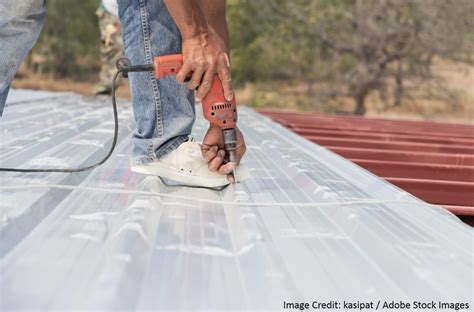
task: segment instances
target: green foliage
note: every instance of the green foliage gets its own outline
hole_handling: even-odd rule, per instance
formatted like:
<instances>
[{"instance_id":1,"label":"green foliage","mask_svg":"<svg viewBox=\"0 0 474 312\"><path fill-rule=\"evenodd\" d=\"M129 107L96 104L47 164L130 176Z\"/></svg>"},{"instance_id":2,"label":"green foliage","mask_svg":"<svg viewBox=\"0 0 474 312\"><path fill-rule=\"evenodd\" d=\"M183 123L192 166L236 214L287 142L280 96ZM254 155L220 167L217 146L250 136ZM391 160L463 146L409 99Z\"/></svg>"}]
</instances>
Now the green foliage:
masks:
<instances>
[{"instance_id":1,"label":"green foliage","mask_svg":"<svg viewBox=\"0 0 474 312\"><path fill-rule=\"evenodd\" d=\"M237 82L262 80L304 78L311 79L319 79L332 74L327 64L330 57L327 47L311 35L311 27L314 27L322 15L333 14L336 19L341 9L347 6L348 1L344 0L289 1L285 0L260 1L244 0L234 0L228 2L228 18L231 31L231 36L233 68L233 73ZM303 7L306 15L305 24L292 17L289 2L296 2L298 6Z\"/></svg>"},{"instance_id":2,"label":"green foliage","mask_svg":"<svg viewBox=\"0 0 474 312\"><path fill-rule=\"evenodd\" d=\"M58 77L87 78L91 76L91 71L94 76L100 64L99 55L99 47L100 37L98 25L98 20L95 12L98 7L99 0L83 0L79 1L61 0L49 0L47 3L47 19L44 27L39 39L32 52L40 55L45 58L45 62L43 71L47 73L53 73Z\"/></svg>"},{"instance_id":3,"label":"green foliage","mask_svg":"<svg viewBox=\"0 0 474 312\"><path fill-rule=\"evenodd\" d=\"M280 80L297 80L309 82L310 87L316 81L323 81L335 87L340 94L352 97L356 103L355 113L364 114L365 99L373 91L383 92L392 81L396 81L395 105L399 105L404 89L404 79L413 76L425 79L430 78L430 69L433 59L437 56L447 59L463 59L472 61L472 47L474 2L470 0L386 0L382 1L364 0L231 0L228 10L231 32L233 70L236 82Z\"/></svg>"}]
</instances>

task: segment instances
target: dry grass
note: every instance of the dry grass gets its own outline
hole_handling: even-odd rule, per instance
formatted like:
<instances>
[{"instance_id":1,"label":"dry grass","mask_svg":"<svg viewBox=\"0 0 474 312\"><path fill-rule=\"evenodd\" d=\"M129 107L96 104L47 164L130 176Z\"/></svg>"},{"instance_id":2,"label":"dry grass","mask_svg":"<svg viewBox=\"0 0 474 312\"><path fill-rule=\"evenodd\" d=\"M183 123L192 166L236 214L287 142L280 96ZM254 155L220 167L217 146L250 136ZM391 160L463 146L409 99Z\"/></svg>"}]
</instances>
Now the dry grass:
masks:
<instances>
[{"instance_id":1,"label":"dry grass","mask_svg":"<svg viewBox=\"0 0 474 312\"><path fill-rule=\"evenodd\" d=\"M413 93L414 97L404 99L401 106L395 107L383 102L378 94L374 93L370 95L367 101L367 116L401 119L422 120L430 120L465 123L474 123L474 66L444 61L437 61L433 68L433 72L441 78L446 87L450 90L449 95L433 87L429 88L423 87ZM258 108L268 108L286 111L309 111L331 113L350 113L353 109L353 102L350 98L338 97L322 100L320 95L328 91L328 86L321 84L314 85L313 95L308 94L305 84L297 82L287 83L269 83L248 84L236 90L236 95L239 102ZM58 80L42 76L28 75L22 72L13 82L13 87L38 90L71 91L90 96L95 86L95 82L79 82L68 79ZM118 96L124 98L130 98L130 93L127 81L124 81L118 91ZM408 84L414 85L413 81Z\"/></svg>"},{"instance_id":2,"label":"dry grass","mask_svg":"<svg viewBox=\"0 0 474 312\"><path fill-rule=\"evenodd\" d=\"M429 120L464 123L472 123L474 119L474 66L438 60L433 67L433 72L443 84L443 89L435 86L421 86L412 81L408 81L408 86L415 89L410 98L404 98L401 106L396 107L389 103L384 103L378 93L372 93L367 100L367 116L372 117L418 120ZM249 84L235 91L238 101L259 108L268 108L285 111L311 111L329 113L340 113L344 114L351 113L354 107L354 103L350 97L322 97L321 94L327 94L330 88L323 84L315 84L312 96L308 94L306 84L299 82L288 83L274 82L270 83Z\"/></svg>"},{"instance_id":3,"label":"dry grass","mask_svg":"<svg viewBox=\"0 0 474 312\"><path fill-rule=\"evenodd\" d=\"M48 77L37 75L23 74L15 78L12 83L12 88L19 88L37 90L62 91L71 91L88 96L92 96L96 81L76 81L69 79L55 79ZM130 98L130 90L127 82L123 82L117 92L117 96L124 98Z\"/></svg>"}]
</instances>

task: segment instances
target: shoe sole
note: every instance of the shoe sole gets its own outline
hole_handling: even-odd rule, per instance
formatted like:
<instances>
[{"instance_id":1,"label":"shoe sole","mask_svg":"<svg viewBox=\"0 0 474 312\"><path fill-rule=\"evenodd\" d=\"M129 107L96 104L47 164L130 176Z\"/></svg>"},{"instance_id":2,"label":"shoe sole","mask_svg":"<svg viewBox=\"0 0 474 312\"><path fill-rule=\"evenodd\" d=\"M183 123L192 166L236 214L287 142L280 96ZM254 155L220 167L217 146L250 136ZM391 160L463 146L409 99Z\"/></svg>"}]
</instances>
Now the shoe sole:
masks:
<instances>
[{"instance_id":1,"label":"shoe sole","mask_svg":"<svg viewBox=\"0 0 474 312\"><path fill-rule=\"evenodd\" d=\"M204 178L202 177L185 175L155 163L153 166L143 165L135 165L131 166L131 171L138 173L149 175L154 175L173 180L181 183L188 186L196 186L207 187L211 188L224 186L230 184L230 183L224 175L222 178Z\"/></svg>"}]
</instances>

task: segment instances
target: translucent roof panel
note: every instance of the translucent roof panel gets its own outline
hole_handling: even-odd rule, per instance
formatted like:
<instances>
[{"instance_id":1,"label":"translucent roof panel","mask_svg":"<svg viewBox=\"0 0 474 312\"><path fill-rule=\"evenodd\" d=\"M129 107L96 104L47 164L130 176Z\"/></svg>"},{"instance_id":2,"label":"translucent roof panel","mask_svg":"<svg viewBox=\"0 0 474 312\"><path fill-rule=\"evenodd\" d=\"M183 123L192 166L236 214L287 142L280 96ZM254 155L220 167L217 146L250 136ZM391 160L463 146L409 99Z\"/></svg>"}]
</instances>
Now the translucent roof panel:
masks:
<instances>
[{"instance_id":1,"label":"translucent roof panel","mask_svg":"<svg viewBox=\"0 0 474 312\"><path fill-rule=\"evenodd\" d=\"M281 310L284 302L308 302L330 300L383 300L467 302L473 304L473 230L443 208L427 204L330 151L310 142L246 107L239 107L239 125L246 138L248 149L244 162L252 172L249 179L220 191L195 188L166 186L156 177L139 175L130 171L132 115L128 102L120 104L120 138L115 154L106 164L92 171L76 174L0 173L0 310L61 310L80 309L141 311L162 310ZM86 98L72 94L41 94L29 93L26 100L16 101L14 92L0 124L0 167L81 166L101 159L111 143L113 123L109 98ZM193 136L200 141L207 126L199 110Z\"/></svg>"}]
</instances>

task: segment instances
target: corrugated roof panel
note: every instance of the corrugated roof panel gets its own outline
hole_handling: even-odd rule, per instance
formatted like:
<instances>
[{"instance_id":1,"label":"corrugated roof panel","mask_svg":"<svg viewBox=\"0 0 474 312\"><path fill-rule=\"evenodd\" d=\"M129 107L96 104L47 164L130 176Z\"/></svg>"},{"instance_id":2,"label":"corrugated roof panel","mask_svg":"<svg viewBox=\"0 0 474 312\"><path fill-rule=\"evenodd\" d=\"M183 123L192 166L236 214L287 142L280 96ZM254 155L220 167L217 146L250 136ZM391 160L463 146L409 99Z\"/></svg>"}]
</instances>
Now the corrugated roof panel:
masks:
<instances>
[{"instance_id":1,"label":"corrugated roof panel","mask_svg":"<svg viewBox=\"0 0 474 312\"><path fill-rule=\"evenodd\" d=\"M165 186L157 177L147 177L130 172L128 167L132 146L129 137L131 112L123 103L120 108L121 134L117 150L106 164L90 172L70 175L54 174L0 174L1 289L0 309L5 310L24 309L169 310L281 310L283 302L337 300L440 300L472 303L472 230L447 211L425 203L328 150L308 141L248 108L240 107L240 126L247 140L248 151L244 161L253 173L250 179L221 191ZM89 99L71 95L67 97L52 97L7 107L0 125L0 166L79 165L97 160L110 144L112 124L108 99ZM200 116L193 131L195 138L201 138L207 125Z\"/></svg>"},{"instance_id":2,"label":"corrugated roof panel","mask_svg":"<svg viewBox=\"0 0 474 312\"><path fill-rule=\"evenodd\" d=\"M474 166L474 127L470 125L428 122L392 120L373 118L364 118L353 116L340 116L310 113L295 113L264 111L262 112L299 134L347 158L390 182L431 203L441 205L462 217L463 222L474 225Z\"/></svg>"}]
</instances>

